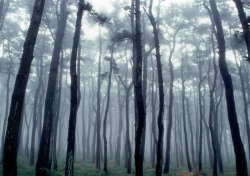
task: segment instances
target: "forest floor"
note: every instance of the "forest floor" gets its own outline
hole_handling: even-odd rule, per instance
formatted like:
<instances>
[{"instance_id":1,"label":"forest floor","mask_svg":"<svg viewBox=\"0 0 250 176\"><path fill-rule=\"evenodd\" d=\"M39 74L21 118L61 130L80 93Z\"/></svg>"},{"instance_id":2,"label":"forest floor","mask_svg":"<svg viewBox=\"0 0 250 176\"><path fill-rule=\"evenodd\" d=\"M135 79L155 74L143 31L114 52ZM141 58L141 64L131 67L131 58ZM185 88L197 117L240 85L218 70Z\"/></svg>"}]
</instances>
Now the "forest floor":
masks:
<instances>
[{"instance_id":1,"label":"forest floor","mask_svg":"<svg viewBox=\"0 0 250 176\"><path fill-rule=\"evenodd\" d=\"M126 170L124 167L118 166L114 163L112 161L108 163L109 170L107 174L105 173L101 170L96 170L94 164L90 162L84 162L76 161L74 167L74 176L128 176L130 175L126 174ZM172 167L169 176L200 176L198 175L204 176L208 176L212 175L212 170L207 168L208 167L204 168L204 173L203 171L200 175L196 172L189 172L188 173L187 168L183 167L178 167L180 168ZM27 160L23 158L18 158L18 176L34 176L35 174L35 169L34 167L30 167ZM53 171L51 172L51 176L64 176L64 161L62 160L58 162L59 166L58 171ZM232 166L226 164L225 168L225 172L224 174L220 174L218 175L229 176L234 176L236 175L235 170ZM155 170L149 167L148 168L146 164L144 174L146 176L154 176L155 174ZM0 176L2 176L2 165L0 165ZM132 174L130 174L131 175L135 175L134 172L134 168L132 168Z\"/></svg>"}]
</instances>

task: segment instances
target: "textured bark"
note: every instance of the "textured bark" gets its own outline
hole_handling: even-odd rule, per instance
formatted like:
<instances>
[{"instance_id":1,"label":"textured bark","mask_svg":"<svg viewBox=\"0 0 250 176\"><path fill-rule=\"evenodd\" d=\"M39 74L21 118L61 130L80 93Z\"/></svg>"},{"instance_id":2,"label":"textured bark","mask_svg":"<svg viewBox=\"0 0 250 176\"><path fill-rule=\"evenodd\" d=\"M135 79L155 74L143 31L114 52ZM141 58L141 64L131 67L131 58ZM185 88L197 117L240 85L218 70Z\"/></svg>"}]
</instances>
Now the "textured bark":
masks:
<instances>
[{"instance_id":1,"label":"textured bark","mask_svg":"<svg viewBox=\"0 0 250 176\"><path fill-rule=\"evenodd\" d=\"M36 0L34 6L32 15L30 23L24 44L23 49L20 66L18 71L11 100L10 112L8 118L8 122L6 134L4 147L3 170L3 175L8 176L17 175L17 163L16 163L18 148L18 136L23 106L26 88L29 76L30 69L33 58L33 54L36 40L39 28L44 7L45 0Z\"/></svg>"},{"instance_id":2,"label":"textured bark","mask_svg":"<svg viewBox=\"0 0 250 176\"><path fill-rule=\"evenodd\" d=\"M44 118L42 133L42 135L40 141L38 156L37 162L36 165L36 175L39 176L45 176L49 174L48 170L50 169L50 162L49 164L50 157L51 135L54 118L54 108L56 93L57 78L58 72L60 54L62 46L62 42L63 40L66 27L67 18L66 5L67 0L63 0L62 2L61 0L61 14L56 35L54 46L51 63L48 81L46 97L45 101Z\"/></svg>"},{"instance_id":3,"label":"textured bark","mask_svg":"<svg viewBox=\"0 0 250 176\"><path fill-rule=\"evenodd\" d=\"M145 148L144 143L143 137L145 133L145 123L146 125L145 111L143 98L142 83L142 55L141 34L141 23L140 0L135 0L135 41L134 39L136 49L135 68L134 66L135 75L134 84L136 104L136 108L135 110L137 113L138 122L137 122L135 138L135 160L136 176L142 176L143 174L144 149Z\"/></svg>"},{"instance_id":4,"label":"textured bark","mask_svg":"<svg viewBox=\"0 0 250 176\"><path fill-rule=\"evenodd\" d=\"M225 51L226 53L224 34L220 17L215 0L209 0L213 17L217 31L216 32L216 37L218 45L219 53L219 67L221 75L222 76L225 88L226 99L227 105L228 117L231 133L234 148L236 163L236 172L238 176L244 176L248 175L247 163L246 158L244 147L241 139L238 121L237 119L237 115L235 106L234 95L232 80L231 76L228 70L227 65L225 58Z\"/></svg>"},{"instance_id":5,"label":"textured bark","mask_svg":"<svg viewBox=\"0 0 250 176\"><path fill-rule=\"evenodd\" d=\"M74 167L74 163L75 143L75 135L76 123L77 111L79 106L78 99L78 84L76 67L78 47L80 38L81 28L81 23L83 14L85 7L85 5L84 0L79 0L78 7L77 17L76 22L75 30L71 55L70 68L71 86L70 88L71 94L69 124L68 134L67 153L66 159L65 176L73 176Z\"/></svg>"}]
</instances>

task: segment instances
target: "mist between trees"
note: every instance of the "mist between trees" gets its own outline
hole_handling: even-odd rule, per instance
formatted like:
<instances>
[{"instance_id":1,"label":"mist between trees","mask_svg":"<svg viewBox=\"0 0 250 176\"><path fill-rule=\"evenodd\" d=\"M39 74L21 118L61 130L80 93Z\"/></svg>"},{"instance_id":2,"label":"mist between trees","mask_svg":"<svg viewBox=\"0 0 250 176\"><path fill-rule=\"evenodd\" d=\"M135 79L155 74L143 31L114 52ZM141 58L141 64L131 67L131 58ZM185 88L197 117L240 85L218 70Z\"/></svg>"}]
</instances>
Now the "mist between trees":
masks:
<instances>
[{"instance_id":1,"label":"mist between trees","mask_svg":"<svg viewBox=\"0 0 250 176\"><path fill-rule=\"evenodd\" d=\"M82 164L82 172L76 170L79 175L86 175L90 167L100 174L113 175L155 175L172 174L209 175L230 174L242 176L248 175L247 161L250 157L250 131L248 114L250 98L249 69L250 41L249 24L250 2L218 0L173 1L155 0L88 1L80 0L50 0L20 1L0 0L0 125L0 149L1 173L5 176L14 176L20 174L20 169L31 170L31 174L39 176L54 175L74 175L74 163Z\"/></svg>"}]
</instances>

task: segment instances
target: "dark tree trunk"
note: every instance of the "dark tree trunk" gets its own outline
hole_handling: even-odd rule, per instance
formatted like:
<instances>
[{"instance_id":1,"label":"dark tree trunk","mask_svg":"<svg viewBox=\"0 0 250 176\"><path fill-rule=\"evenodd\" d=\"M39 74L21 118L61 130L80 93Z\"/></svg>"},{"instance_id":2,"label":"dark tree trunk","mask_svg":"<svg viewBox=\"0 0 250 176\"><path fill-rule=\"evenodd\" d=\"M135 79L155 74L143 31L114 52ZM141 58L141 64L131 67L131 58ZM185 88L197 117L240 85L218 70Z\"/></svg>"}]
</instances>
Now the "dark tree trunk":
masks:
<instances>
[{"instance_id":1,"label":"dark tree trunk","mask_svg":"<svg viewBox=\"0 0 250 176\"><path fill-rule=\"evenodd\" d=\"M145 114L145 110L143 98L142 83L142 56L141 35L141 23L140 0L135 0L135 41L134 39L136 49L135 68L134 66L135 76L134 85L136 101L136 108L135 110L137 113L138 122L136 130L135 143L135 160L136 176L141 176L143 175L143 171L144 151L144 142L143 137L145 134L145 127L146 121Z\"/></svg>"},{"instance_id":2,"label":"dark tree trunk","mask_svg":"<svg viewBox=\"0 0 250 176\"><path fill-rule=\"evenodd\" d=\"M75 30L71 55L70 67L71 87L71 98L69 124L68 135L67 154L66 159L65 176L72 176L73 174L74 168L74 164L75 144L75 136L76 122L77 112L79 105L78 98L80 94L79 93L77 89L79 88L78 85L76 66L77 58L78 47L80 38L81 28L81 23L84 10L87 10L89 4L85 4L84 0L79 0L78 7L77 17L76 22Z\"/></svg>"},{"instance_id":3,"label":"dark tree trunk","mask_svg":"<svg viewBox=\"0 0 250 176\"><path fill-rule=\"evenodd\" d=\"M55 40L50 69L49 77L45 102L44 116L44 120L41 139L40 138L40 143L37 162L36 165L36 175L39 176L44 176L49 175L48 170L50 166L49 161L50 152L51 140L51 135L53 123L54 115L54 108L56 92L57 79L59 63L60 54L62 46L62 42L63 40L66 27L67 17L68 16L66 10L66 1L68 0L65 0L61 1L61 12L60 20L59 22Z\"/></svg>"},{"instance_id":4,"label":"dark tree trunk","mask_svg":"<svg viewBox=\"0 0 250 176\"><path fill-rule=\"evenodd\" d=\"M107 92L107 100L105 112L104 116L103 125L103 133L104 149L104 166L103 170L107 173L108 169L107 171L107 133L106 135L107 131L107 121L109 108L110 102L110 98L111 82L113 66L113 60L114 46L114 42L111 47L112 47L111 49L111 53L109 69L108 85Z\"/></svg>"},{"instance_id":5,"label":"dark tree trunk","mask_svg":"<svg viewBox=\"0 0 250 176\"><path fill-rule=\"evenodd\" d=\"M164 128L163 124L164 104L164 92L163 83L162 68L160 50L159 38L158 33L159 29L157 29L157 25L154 17L152 11L153 0L150 0L149 11L149 17L152 27L153 27L154 41L156 53L157 70L158 76L159 97L159 105L158 122L158 134L157 153L156 173L157 176L161 176L162 174L163 153L163 142Z\"/></svg>"},{"instance_id":6,"label":"dark tree trunk","mask_svg":"<svg viewBox=\"0 0 250 176\"><path fill-rule=\"evenodd\" d=\"M21 117L24 100L26 88L29 76L30 69L33 58L33 54L36 40L39 28L44 7L45 0L36 0L35 2L31 19L26 38L24 43L20 66L16 79L12 96L10 109L9 113L7 129L6 134L4 147L3 170L3 174L6 176L17 175L17 163L16 163L18 148L18 137L19 129L21 121Z\"/></svg>"},{"instance_id":7,"label":"dark tree trunk","mask_svg":"<svg viewBox=\"0 0 250 176\"><path fill-rule=\"evenodd\" d=\"M243 99L244 107L244 113L246 125L246 132L248 145L249 157L250 159L250 128L248 114L249 116L248 109L248 102L246 92L245 83L244 79L245 80L242 69L242 65L241 67L238 63L236 63L237 69L238 67L239 74L241 85L241 90Z\"/></svg>"},{"instance_id":8,"label":"dark tree trunk","mask_svg":"<svg viewBox=\"0 0 250 176\"><path fill-rule=\"evenodd\" d=\"M213 17L217 31L216 32L216 36L218 45L219 53L219 66L222 77L224 82L226 97L228 116L228 117L231 133L234 148L236 163L236 169L237 175L241 176L245 175L244 176L248 175L247 163L246 158L244 147L241 139L237 116L235 105L233 88L232 79L227 67L227 64L225 58L225 51L226 53L224 34L220 17L215 0L209 0Z\"/></svg>"}]
</instances>

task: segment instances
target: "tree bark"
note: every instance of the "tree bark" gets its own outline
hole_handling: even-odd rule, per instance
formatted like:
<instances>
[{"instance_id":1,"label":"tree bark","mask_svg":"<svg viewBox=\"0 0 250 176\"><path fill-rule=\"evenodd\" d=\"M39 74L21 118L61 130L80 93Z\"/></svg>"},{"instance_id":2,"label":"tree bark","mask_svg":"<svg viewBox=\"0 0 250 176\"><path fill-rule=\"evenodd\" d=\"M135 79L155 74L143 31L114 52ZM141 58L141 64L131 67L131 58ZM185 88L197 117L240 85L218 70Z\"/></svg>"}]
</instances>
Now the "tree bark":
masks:
<instances>
[{"instance_id":1,"label":"tree bark","mask_svg":"<svg viewBox=\"0 0 250 176\"><path fill-rule=\"evenodd\" d=\"M18 137L19 129L21 121L21 117L24 100L26 88L29 76L30 69L33 58L33 54L36 41L39 28L44 7L45 0L36 0L34 6L32 15L30 23L24 44L23 49L20 66L17 75L11 100L11 104L9 113L7 129L6 134L4 147L3 170L3 175L8 176L17 175L17 163L16 163L18 148Z\"/></svg>"},{"instance_id":2,"label":"tree bark","mask_svg":"<svg viewBox=\"0 0 250 176\"><path fill-rule=\"evenodd\" d=\"M86 10L86 5L84 1L85 0L79 0L78 7L77 17L76 22L75 30L71 55L70 67L71 87L71 98L70 111L69 124L68 135L67 154L66 159L65 176L72 176L73 174L74 168L74 164L75 144L75 136L76 122L77 112L79 105L78 98L80 94L79 95L78 88L79 88L78 84L77 73L76 69L77 55L80 37L81 29L81 23L84 10Z\"/></svg>"},{"instance_id":3,"label":"tree bark","mask_svg":"<svg viewBox=\"0 0 250 176\"><path fill-rule=\"evenodd\" d=\"M215 0L209 0L213 17L217 31L216 32L216 37L218 45L219 53L219 68L224 82L226 97L228 116L228 117L231 133L234 148L236 163L236 171L237 175L241 176L245 175L244 176L248 175L247 163L246 158L244 147L241 139L237 116L235 105L233 88L232 79L227 67L227 64L225 58L225 51L226 53L224 34L220 17Z\"/></svg>"},{"instance_id":4,"label":"tree bark","mask_svg":"<svg viewBox=\"0 0 250 176\"><path fill-rule=\"evenodd\" d=\"M141 19L140 4L140 0L135 0L135 39L134 39L136 51L135 65L134 69L135 73L134 88L135 89L136 107L135 111L137 112L138 124L137 124L135 140L135 160L136 176L142 176L143 174L144 149L145 148L144 143L143 137L145 133L145 125L146 123L145 110L143 98L142 83L142 55L141 34Z\"/></svg>"},{"instance_id":5,"label":"tree bark","mask_svg":"<svg viewBox=\"0 0 250 176\"><path fill-rule=\"evenodd\" d=\"M49 161L51 141L51 135L53 123L54 115L54 108L56 92L57 79L59 63L60 54L62 46L62 42L63 40L66 27L67 18L66 5L67 0L63 0L62 2L61 0L61 14L56 35L54 46L51 63L49 76L48 81L46 97L45 102L44 117L44 121L43 125L42 134L40 141L38 156L37 162L36 165L36 175L39 176L45 176L49 175L48 170L50 166Z\"/></svg>"}]
</instances>

